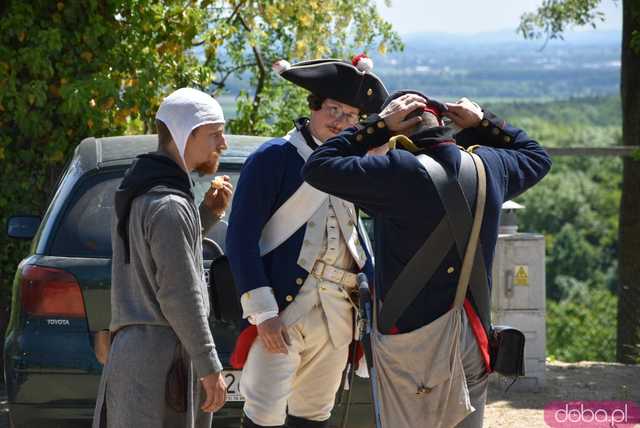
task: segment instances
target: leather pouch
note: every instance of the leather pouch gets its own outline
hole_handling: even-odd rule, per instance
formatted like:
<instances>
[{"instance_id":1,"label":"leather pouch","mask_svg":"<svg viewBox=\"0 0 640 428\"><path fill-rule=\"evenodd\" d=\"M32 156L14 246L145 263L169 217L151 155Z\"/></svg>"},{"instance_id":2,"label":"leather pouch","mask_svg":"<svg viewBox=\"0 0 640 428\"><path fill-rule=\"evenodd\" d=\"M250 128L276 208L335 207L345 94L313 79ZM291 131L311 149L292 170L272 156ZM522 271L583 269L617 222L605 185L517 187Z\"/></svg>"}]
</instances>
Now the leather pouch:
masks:
<instances>
[{"instance_id":1,"label":"leather pouch","mask_svg":"<svg viewBox=\"0 0 640 428\"><path fill-rule=\"evenodd\" d=\"M511 377L515 377L524 376L524 356L525 336L521 331L509 326L493 326L489 342L490 348L490 357L492 370L504 376Z\"/></svg>"},{"instance_id":2,"label":"leather pouch","mask_svg":"<svg viewBox=\"0 0 640 428\"><path fill-rule=\"evenodd\" d=\"M174 359L167 374L165 389L165 397L167 405L176 412L181 413L185 413L187 409L188 373L187 364L184 357L184 353L180 342L177 343L175 352Z\"/></svg>"}]
</instances>

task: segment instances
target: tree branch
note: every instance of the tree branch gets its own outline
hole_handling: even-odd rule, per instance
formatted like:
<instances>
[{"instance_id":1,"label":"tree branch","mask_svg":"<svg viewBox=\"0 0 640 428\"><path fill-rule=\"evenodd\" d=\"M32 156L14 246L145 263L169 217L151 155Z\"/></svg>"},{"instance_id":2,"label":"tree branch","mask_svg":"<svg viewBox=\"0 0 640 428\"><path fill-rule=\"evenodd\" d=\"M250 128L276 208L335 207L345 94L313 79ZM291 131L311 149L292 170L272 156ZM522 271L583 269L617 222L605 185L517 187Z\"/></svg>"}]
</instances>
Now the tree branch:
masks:
<instances>
[{"instance_id":1,"label":"tree branch","mask_svg":"<svg viewBox=\"0 0 640 428\"><path fill-rule=\"evenodd\" d=\"M259 47L254 44L251 46L256 62L258 69L258 79L251 112L250 119L252 130L257 120L258 110L261 100L261 92L263 91L267 75L267 69ZM238 12L237 18L246 31L251 32L252 30L243 18Z\"/></svg>"},{"instance_id":2,"label":"tree branch","mask_svg":"<svg viewBox=\"0 0 640 428\"><path fill-rule=\"evenodd\" d=\"M245 64L241 64L241 65L224 70L224 77L218 81L214 81L211 83L215 85L219 88L224 88L225 86L226 80L233 74L239 71L240 70L256 66L258 64L254 63L247 63Z\"/></svg>"},{"instance_id":3,"label":"tree branch","mask_svg":"<svg viewBox=\"0 0 640 428\"><path fill-rule=\"evenodd\" d=\"M238 13L240 8L244 3L244 1L239 1L238 3L233 10L232 13L228 19L229 22L233 21Z\"/></svg>"}]
</instances>

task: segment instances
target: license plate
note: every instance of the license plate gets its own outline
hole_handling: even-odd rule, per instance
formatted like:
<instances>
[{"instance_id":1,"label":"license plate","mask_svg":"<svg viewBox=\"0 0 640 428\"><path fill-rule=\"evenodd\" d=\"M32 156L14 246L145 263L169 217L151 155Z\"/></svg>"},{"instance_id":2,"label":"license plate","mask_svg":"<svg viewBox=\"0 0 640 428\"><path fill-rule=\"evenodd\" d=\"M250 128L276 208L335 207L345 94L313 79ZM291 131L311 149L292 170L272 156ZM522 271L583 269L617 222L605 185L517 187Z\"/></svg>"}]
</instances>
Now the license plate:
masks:
<instances>
[{"instance_id":1,"label":"license plate","mask_svg":"<svg viewBox=\"0 0 640 428\"><path fill-rule=\"evenodd\" d=\"M241 375L241 371L223 371L223 375L225 379L227 386L227 401L244 401L244 397L240 394L239 390L239 386Z\"/></svg>"}]
</instances>

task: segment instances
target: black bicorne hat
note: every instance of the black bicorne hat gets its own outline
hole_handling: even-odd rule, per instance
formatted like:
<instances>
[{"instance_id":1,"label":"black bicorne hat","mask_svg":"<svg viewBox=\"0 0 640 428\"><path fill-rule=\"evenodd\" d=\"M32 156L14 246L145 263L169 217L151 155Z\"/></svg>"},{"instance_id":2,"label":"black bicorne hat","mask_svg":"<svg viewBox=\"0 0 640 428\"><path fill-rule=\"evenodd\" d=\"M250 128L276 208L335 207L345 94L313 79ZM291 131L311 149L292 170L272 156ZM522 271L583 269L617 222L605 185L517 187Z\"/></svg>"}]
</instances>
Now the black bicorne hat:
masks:
<instances>
[{"instance_id":1,"label":"black bicorne hat","mask_svg":"<svg viewBox=\"0 0 640 428\"><path fill-rule=\"evenodd\" d=\"M372 61L364 56L359 56L353 59L358 67L345 61L334 59L322 59L306 61L291 65L283 60L276 62L273 68L280 76L320 97L331 98L359 109L361 113L368 114L380 112L382 104L388 96L388 92L380 79L369 71L372 67Z\"/></svg>"}]
</instances>

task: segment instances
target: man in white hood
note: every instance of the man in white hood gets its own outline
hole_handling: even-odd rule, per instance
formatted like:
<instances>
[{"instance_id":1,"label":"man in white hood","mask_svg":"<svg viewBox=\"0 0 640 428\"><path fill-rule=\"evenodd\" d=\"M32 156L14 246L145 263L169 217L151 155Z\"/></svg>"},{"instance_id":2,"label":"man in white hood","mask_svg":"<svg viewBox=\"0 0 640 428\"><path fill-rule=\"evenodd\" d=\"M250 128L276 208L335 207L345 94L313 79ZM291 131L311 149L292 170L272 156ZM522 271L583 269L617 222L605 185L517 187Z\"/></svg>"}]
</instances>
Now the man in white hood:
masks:
<instances>
[{"instance_id":1,"label":"man in white hood","mask_svg":"<svg viewBox=\"0 0 640 428\"><path fill-rule=\"evenodd\" d=\"M224 405L226 390L222 370L208 322L209 298L203 270L202 249L202 229L208 229L223 216L232 194L232 188L228 177L223 177L219 188L210 188L200 208L195 205L190 172L197 171L203 174L212 174L217 170L221 154L227 147L224 135L224 117L219 104L209 95L195 89L183 88L174 92L163 101L156 115L159 141L158 152L140 155L127 172L116 194L112 230L113 246L110 331L113 339L108 359L104 368L94 418L94 427L125 428L192 427L207 428L211 427L212 413Z\"/></svg>"}]
</instances>

